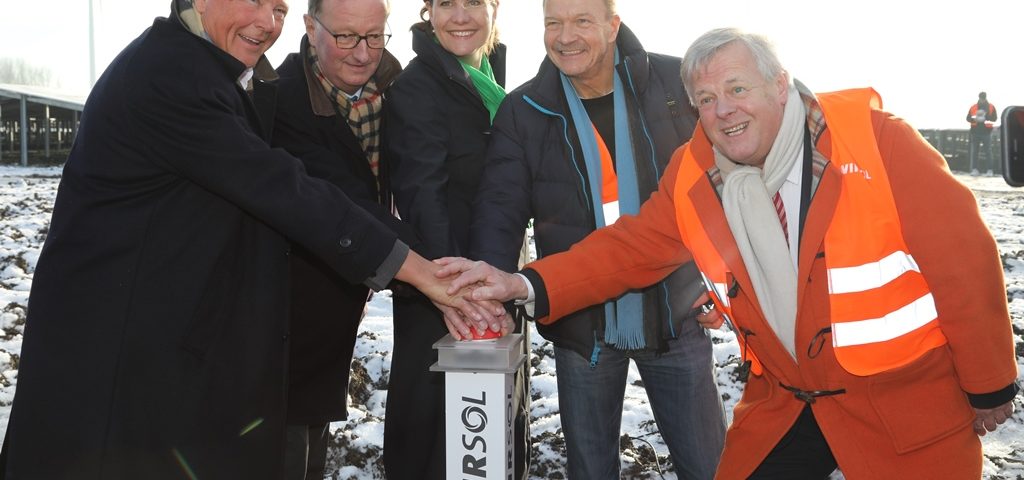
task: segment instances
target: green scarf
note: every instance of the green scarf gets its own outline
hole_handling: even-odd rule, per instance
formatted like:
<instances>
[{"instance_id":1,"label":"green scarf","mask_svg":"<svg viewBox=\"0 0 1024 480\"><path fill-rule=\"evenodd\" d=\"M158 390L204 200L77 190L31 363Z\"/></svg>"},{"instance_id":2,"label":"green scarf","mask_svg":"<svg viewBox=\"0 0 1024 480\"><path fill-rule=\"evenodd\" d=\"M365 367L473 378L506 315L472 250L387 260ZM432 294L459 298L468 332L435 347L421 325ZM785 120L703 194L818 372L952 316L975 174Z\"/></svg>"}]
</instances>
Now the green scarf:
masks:
<instances>
[{"instance_id":1,"label":"green scarf","mask_svg":"<svg viewBox=\"0 0 1024 480\"><path fill-rule=\"evenodd\" d=\"M497 110L506 95L504 88L497 84L494 76L493 71L487 56L482 56L480 68L478 69L464 62L460 59L462 65L482 99L485 107L488 110L492 123Z\"/></svg>"}]
</instances>

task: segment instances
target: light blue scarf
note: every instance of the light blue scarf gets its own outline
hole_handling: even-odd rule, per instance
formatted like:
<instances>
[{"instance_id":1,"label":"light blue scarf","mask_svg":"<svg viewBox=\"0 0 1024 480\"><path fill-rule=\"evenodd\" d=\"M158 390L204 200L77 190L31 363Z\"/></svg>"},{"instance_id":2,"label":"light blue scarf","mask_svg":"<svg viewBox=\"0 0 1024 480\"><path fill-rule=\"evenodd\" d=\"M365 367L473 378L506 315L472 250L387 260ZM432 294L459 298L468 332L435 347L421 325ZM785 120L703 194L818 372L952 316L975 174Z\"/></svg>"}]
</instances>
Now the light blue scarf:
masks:
<instances>
[{"instance_id":1,"label":"light blue scarf","mask_svg":"<svg viewBox=\"0 0 1024 480\"><path fill-rule=\"evenodd\" d=\"M618 185L620 215L634 215L638 213L640 204L639 191L625 100L625 90L617 70L614 75L613 97L615 130L615 160ZM568 78L564 74L560 74L563 87L577 134L583 151L589 181L591 205L598 229L606 225L601 197L602 187L602 173L600 151L593 130L592 123L582 102ZM646 348L643 326L643 306L641 293L628 293L617 299L605 303L605 343L614 345L621 350L634 350ZM615 64L620 63L617 49L615 55Z\"/></svg>"}]
</instances>

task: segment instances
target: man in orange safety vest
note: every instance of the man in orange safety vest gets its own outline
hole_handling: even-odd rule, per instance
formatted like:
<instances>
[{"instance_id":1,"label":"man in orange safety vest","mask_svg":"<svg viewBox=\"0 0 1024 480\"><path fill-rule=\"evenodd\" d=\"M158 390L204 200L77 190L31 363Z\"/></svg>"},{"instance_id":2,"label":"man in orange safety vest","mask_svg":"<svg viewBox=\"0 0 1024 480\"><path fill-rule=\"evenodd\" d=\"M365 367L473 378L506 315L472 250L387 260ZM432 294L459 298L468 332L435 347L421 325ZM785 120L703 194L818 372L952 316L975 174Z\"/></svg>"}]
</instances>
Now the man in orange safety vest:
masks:
<instances>
[{"instance_id":1,"label":"man in orange safety vest","mask_svg":"<svg viewBox=\"0 0 1024 480\"><path fill-rule=\"evenodd\" d=\"M571 312L659 280L681 262L696 260L715 308L697 317L708 329L729 321L739 337L748 382L733 415L716 479L827 478L837 467L850 479L901 478L980 478L982 463L980 436L995 429L1013 413L1017 371L1001 258L970 191L952 176L942 156L904 121L881 110L881 99L871 88L814 94L783 69L766 38L732 29L716 29L696 40L683 59L682 78L701 119L691 141L676 151L658 189L638 212L594 233L568 251L527 265L518 274L506 274L481 263L452 259L439 275L464 272L452 286L474 285L473 299L534 301L539 323L551 323Z\"/></svg>"}]
</instances>

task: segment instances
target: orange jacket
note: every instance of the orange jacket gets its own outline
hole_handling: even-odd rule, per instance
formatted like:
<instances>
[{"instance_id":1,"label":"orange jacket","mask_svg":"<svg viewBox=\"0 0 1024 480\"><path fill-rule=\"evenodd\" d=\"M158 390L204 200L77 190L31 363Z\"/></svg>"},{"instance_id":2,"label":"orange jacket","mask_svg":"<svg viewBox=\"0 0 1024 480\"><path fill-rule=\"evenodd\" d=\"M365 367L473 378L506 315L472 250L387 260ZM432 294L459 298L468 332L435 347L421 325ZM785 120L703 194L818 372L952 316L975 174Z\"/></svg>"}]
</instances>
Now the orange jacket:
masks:
<instances>
[{"instance_id":1,"label":"orange jacket","mask_svg":"<svg viewBox=\"0 0 1024 480\"><path fill-rule=\"evenodd\" d=\"M885 168L874 143L870 114L872 106L880 106L881 100L873 89L859 89L820 95L818 99L834 136L838 130L844 139L833 153L831 160L843 174L843 186L825 237L824 249L830 288L831 337L837 359L845 370L856 375L868 375L904 366L947 341L939 328L932 294L903 238L900 222ZM727 291L731 285L730 261L739 262L737 257L724 258L711 241L695 206L685 194L699 182L706 182L705 169L698 164L691 149L684 149L680 176L675 188L677 225L685 245L694 255L697 264L706 279L710 294L727 317L732 317ZM761 366L756 356L743 348L744 336L738 335L742 350L752 362L752 373L760 374ZM743 329L736 318L730 318L735 328Z\"/></svg>"},{"instance_id":2,"label":"orange jacket","mask_svg":"<svg viewBox=\"0 0 1024 480\"><path fill-rule=\"evenodd\" d=\"M906 478L980 478L981 464L980 442L970 427L975 415L963 392L986 393L1005 388L1017 375L1001 262L993 239L981 219L973 194L951 175L942 157L910 125L879 110L870 113L873 136L891 183L895 205L901 220L904 239L933 293L940 327L949 341L902 368L867 376L854 376L840 366L829 340L812 359L807 349L821 330L832 325L824 244L840 193L841 173L833 163L827 165L811 201L801 237L798 265L797 359L796 363L766 323L743 265L732 272L739 287L730 302L733 313L754 335L748 336L748 346L763 363L763 374L751 377L734 412L718 474L720 479L746 479L786 432L806 404L781 387L779 382L805 390L846 390L845 394L820 398L812 405L816 418L847 479ZM676 223L676 185L684 150L680 148L675 155L658 189L635 216L626 216L614 225L597 231L568 251L528 265L543 278L550 310L547 323L583 307L605 301L628 288L638 288L655 282L692 257L683 244ZM718 198L708 182L700 182L686 193L699 210L712 242L724 255L738 255ZM699 127L689 145L697 162L706 170L713 165L712 147ZM815 146L828 159L832 154L832 136L827 129Z\"/></svg>"},{"instance_id":3,"label":"orange jacket","mask_svg":"<svg viewBox=\"0 0 1024 480\"><path fill-rule=\"evenodd\" d=\"M998 118L995 105L989 104L986 112L985 113L985 120L979 123L977 120L977 114L980 106L977 104L972 105L967 116L967 120L971 125L972 131L982 126L986 129L991 131L994 126L994 121Z\"/></svg>"}]
</instances>

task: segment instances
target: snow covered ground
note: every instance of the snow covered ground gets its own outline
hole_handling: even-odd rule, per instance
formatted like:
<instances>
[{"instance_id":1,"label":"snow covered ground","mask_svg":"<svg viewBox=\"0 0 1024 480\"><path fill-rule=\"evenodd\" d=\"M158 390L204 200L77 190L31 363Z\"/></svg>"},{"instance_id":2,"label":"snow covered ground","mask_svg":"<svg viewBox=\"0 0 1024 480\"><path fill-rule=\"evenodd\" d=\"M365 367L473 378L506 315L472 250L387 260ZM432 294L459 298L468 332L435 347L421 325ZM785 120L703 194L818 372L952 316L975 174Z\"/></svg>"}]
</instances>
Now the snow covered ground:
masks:
<instances>
[{"instance_id":1,"label":"snow covered ground","mask_svg":"<svg viewBox=\"0 0 1024 480\"><path fill-rule=\"evenodd\" d=\"M5 432L17 378L17 364L32 273L45 235L60 173L59 168L27 168L0 166L0 433ZM333 439L328 461L334 479L383 479L381 463L384 409L393 342L391 327L391 298L388 291L375 295L360 331L353 364L349 421L332 424ZM999 244L1003 260L1020 370L1024 372L1024 273L1024 190L1007 187L1000 177L959 177L976 192L985 219ZM530 478L541 479L564 478L563 443L561 439L552 346L535 332L531 335L533 464ZM637 371L632 367L627 387L622 427L622 453L623 477L631 479L676 479L666 448L656 429ZM1016 416L997 431L984 437L985 479L1024 479L1024 415L1019 397ZM731 375L737 363L738 348L732 333L713 332L720 392L730 413L743 388Z\"/></svg>"}]
</instances>

